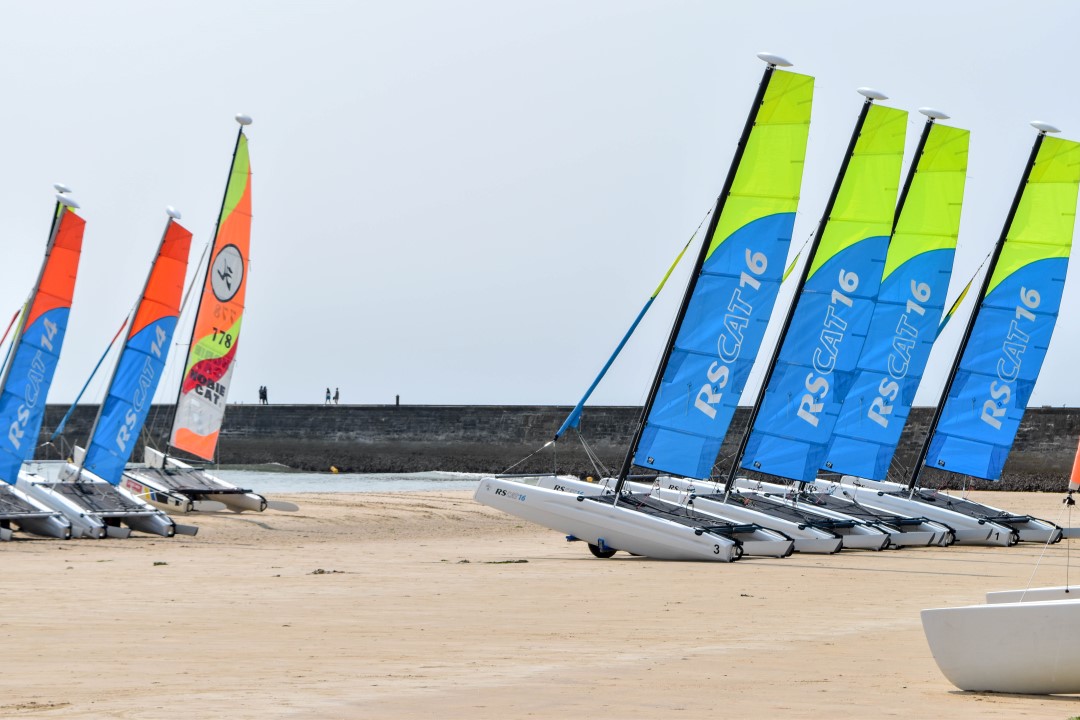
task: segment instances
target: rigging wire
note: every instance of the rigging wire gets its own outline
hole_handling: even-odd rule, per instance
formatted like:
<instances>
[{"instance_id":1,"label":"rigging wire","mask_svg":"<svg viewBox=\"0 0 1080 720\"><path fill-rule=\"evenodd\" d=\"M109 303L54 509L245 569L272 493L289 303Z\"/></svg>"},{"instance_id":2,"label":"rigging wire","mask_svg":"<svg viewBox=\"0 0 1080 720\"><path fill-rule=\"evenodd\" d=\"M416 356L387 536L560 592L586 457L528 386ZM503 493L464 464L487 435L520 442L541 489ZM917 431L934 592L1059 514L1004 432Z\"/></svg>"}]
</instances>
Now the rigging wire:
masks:
<instances>
[{"instance_id":1,"label":"rigging wire","mask_svg":"<svg viewBox=\"0 0 1080 720\"><path fill-rule=\"evenodd\" d=\"M1054 533L1051 533L1040 554L1020 600L1022 603L1027 591L1031 589L1031 585L1045 555L1047 550L1052 542ZM1069 527L1071 527L1071 510L1075 502L1072 498L1072 493L1070 492L1063 503L1063 507L1053 524L1061 526L1062 516L1068 514L1069 518ZM1070 543L1066 542L1066 592L1068 592L1068 579Z\"/></svg>"}]
</instances>

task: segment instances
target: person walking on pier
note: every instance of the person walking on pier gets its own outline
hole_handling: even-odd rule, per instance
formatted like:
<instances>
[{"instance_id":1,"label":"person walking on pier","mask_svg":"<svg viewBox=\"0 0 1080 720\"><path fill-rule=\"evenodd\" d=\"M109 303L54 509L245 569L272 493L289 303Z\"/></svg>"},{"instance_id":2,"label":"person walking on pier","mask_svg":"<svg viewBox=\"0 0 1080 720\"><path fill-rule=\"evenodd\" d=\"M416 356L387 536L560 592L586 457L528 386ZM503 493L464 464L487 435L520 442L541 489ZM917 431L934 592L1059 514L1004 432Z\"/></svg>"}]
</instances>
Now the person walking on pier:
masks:
<instances>
[{"instance_id":1,"label":"person walking on pier","mask_svg":"<svg viewBox=\"0 0 1080 720\"><path fill-rule=\"evenodd\" d=\"M325 396L325 400L324 404L328 406L331 402L331 393L329 387L326 388Z\"/></svg>"},{"instance_id":2,"label":"person walking on pier","mask_svg":"<svg viewBox=\"0 0 1080 720\"><path fill-rule=\"evenodd\" d=\"M339 392L339 388L335 388L334 394L333 397L333 401L334 405L338 405L339 403L340 394Z\"/></svg>"}]
</instances>

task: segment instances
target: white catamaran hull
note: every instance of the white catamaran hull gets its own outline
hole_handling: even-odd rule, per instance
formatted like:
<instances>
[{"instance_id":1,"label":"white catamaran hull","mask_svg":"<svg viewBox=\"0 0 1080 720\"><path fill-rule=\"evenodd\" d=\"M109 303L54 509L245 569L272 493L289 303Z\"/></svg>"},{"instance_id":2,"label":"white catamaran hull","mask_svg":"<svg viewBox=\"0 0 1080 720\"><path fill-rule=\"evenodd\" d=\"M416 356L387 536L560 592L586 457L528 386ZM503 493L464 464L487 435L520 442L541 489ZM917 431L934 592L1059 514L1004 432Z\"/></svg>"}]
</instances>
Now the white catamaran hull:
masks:
<instances>
[{"instance_id":1,"label":"white catamaran hull","mask_svg":"<svg viewBox=\"0 0 1080 720\"><path fill-rule=\"evenodd\" d=\"M199 488L190 495L186 494L183 487L172 487L162 482L152 474L140 472L140 465L130 465L121 480L120 486L142 500L171 513L185 513L199 510L198 502L216 502L235 512L250 511L261 512L267 509L267 498L252 492L238 492L239 487L201 470ZM157 469L176 469L180 471L196 471L193 467L153 449L146 446L144 450L145 467ZM214 488L220 488L223 492L213 492Z\"/></svg>"},{"instance_id":2,"label":"white catamaran hull","mask_svg":"<svg viewBox=\"0 0 1080 720\"><path fill-rule=\"evenodd\" d=\"M888 546L890 541L889 534L856 519L836 513L817 509L799 508L808 513L822 518L851 524L850 527L827 529L841 538L842 548L851 549L882 550ZM702 490L710 494L723 494L723 488L717 484L696 482L680 478L668 477L660 477L659 481L662 486L666 486L670 489L686 492L692 491L700 495ZM765 496L748 489L742 489L748 497ZM724 503L725 507L729 505L736 507L738 494L735 493L736 501ZM695 507L703 499L695 499ZM736 485L740 484L743 480L737 480ZM779 500L770 496L769 500Z\"/></svg>"},{"instance_id":3,"label":"white catamaran hull","mask_svg":"<svg viewBox=\"0 0 1080 720\"><path fill-rule=\"evenodd\" d=\"M723 521L739 524L755 524L793 540L793 552L820 554L832 554L842 550L842 540L834 532L798 524L741 506L728 504L705 497L697 497L691 506L696 511ZM536 483L553 489L587 495L598 495L604 493L611 493L615 480L607 477L598 483L583 482L572 477L556 476L536 477ZM630 481L625 486L635 492L647 493L676 505L687 505L687 492Z\"/></svg>"},{"instance_id":4,"label":"white catamaran hull","mask_svg":"<svg viewBox=\"0 0 1080 720\"><path fill-rule=\"evenodd\" d=\"M69 540L73 534L72 524L60 513L37 501L15 486L0 482L0 507L18 508L10 511L0 512L0 540L10 540L12 536L11 524L15 524L20 531L41 536Z\"/></svg>"},{"instance_id":5,"label":"white catamaran hull","mask_svg":"<svg viewBox=\"0 0 1080 720\"><path fill-rule=\"evenodd\" d=\"M890 545L898 548L905 547L946 546L952 543L954 539L949 527L928 520L903 526L882 520L870 520L857 514L851 516L879 527L890 533ZM739 487L751 487L756 490L786 497L792 487L786 485L757 481L741 480ZM857 511L853 499L841 493L823 491L838 507L829 506L828 510L845 514L851 510ZM863 504L864 509L899 516L899 513L891 512Z\"/></svg>"},{"instance_id":6,"label":"white catamaran hull","mask_svg":"<svg viewBox=\"0 0 1080 720\"><path fill-rule=\"evenodd\" d=\"M473 497L477 502L584 541L600 549L608 548L661 560L688 560L729 562L738 558L742 551L738 544L731 539L623 508L589 499L584 496L523 483L512 479L483 477Z\"/></svg>"},{"instance_id":7,"label":"white catamaran hull","mask_svg":"<svg viewBox=\"0 0 1080 720\"><path fill-rule=\"evenodd\" d=\"M79 538L101 539L110 536L105 523L94 515L88 513L67 498L52 491L48 484L39 482L40 478L20 471L16 487L28 496L50 509L63 515L72 526L72 537ZM126 533L117 535L126 537Z\"/></svg>"},{"instance_id":8,"label":"white catamaran hull","mask_svg":"<svg viewBox=\"0 0 1080 720\"><path fill-rule=\"evenodd\" d=\"M841 484L817 479L813 484L823 491L848 494L862 504L901 514L916 514L942 524L953 530L956 544L997 546L1006 547L1015 545L1018 539L1013 529L990 521L961 514L945 508L910 500L900 495L891 494L891 488L879 490L874 487L874 481L858 480L858 485L845 482ZM893 482L881 485L901 487Z\"/></svg>"},{"instance_id":9,"label":"white catamaran hull","mask_svg":"<svg viewBox=\"0 0 1080 720\"><path fill-rule=\"evenodd\" d=\"M1076 639L1075 628L1080 627L1080 600L1007 602L951 608L926 609L921 612L924 631L935 661L948 680L961 690L1027 694L1053 694L1080 693L1080 644Z\"/></svg>"},{"instance_id":10,"label":"white catamaran hull","mask_svg":"<svg viewBox=\"0 0 1080 720\"><path fill-rule=\"evenodd\" d=\"M736 538L742 545L743 555L785 558L795 551L794 539L785 534L760 525L758 529L737 533ZM573 477L549 475L525 479L525 482L535 482L535 486L588 496L611 494L616 481L612 478L605 478L599 483L589 483ZM652 491L652 487L637 483L629 482L624 486L632 492L647 495L675 509L688 507L676 495L670 494L666 497ZM759 525L751 520L734 520L711 513L702 513L691 505L690 510L701 515L710 517L721 523L730 523L736 525Z\"/></svg>"},{"instance_id":11,"label":"white catamaran hull","mask_svg":"<svg viewBox=\"0 0 1080 720\"><path fill-rule=\"evenodd\" d=\"M86 470L69 463L64 463L47 475L56 477L47 480L42 473L28 472L20 473L18 487L45 505L63 514L72 524L75 536L97 539L106 537L127 538L132 530L171 538L176 534L196 535L197 527L177 525L167 514L122 488L113 486ZM39 471L47 464L38 464ZM81 448L76 448L77 458Z\"/></svg>"}]
</instances>

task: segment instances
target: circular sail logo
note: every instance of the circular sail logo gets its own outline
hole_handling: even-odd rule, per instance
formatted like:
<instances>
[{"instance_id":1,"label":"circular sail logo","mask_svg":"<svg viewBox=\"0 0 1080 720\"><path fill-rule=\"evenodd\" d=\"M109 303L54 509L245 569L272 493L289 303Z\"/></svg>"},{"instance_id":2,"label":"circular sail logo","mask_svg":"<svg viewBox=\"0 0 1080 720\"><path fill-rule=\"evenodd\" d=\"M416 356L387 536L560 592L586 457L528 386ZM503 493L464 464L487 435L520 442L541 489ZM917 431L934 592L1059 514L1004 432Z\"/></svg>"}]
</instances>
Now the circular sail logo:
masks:
<instances>
[{"instance_id":1,"label":"circular sail logo","mask_svg":"<svg viewBox=\"0 0 1080 720\"><path fill-rule=\"evenodd\" d=\"M215 297L222 302L226 302L232 299L240 288L244 273L244 264L242 254L235 245L230 244L223 248L217 255L211 267L211 284Z\"/></svg>"}]
</instances>

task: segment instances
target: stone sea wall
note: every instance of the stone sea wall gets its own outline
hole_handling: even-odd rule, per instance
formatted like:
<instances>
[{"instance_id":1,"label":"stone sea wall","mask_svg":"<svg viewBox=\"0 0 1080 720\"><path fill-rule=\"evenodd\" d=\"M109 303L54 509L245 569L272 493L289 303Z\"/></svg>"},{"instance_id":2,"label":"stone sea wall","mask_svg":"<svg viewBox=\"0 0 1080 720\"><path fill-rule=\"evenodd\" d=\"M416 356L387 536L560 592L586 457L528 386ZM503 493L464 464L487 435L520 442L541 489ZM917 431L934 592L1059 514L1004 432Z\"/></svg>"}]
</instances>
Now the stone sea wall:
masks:
<instances>
[{"instance_id":1,"label":"stone sea wall","mask_svg":"<svg viewBox=\"0 0 1080 720\"><path fill-rule=\"evenodd\" d=\"M575 431L568 432L557 444L542 450L571 408L558 406L296 405L229 405L219 447L219 463L230 465L278 463L299 469L325 471L332 467L351 472L412 472L430 470L473 472L545 472L557 467L560 472L592 474L596 471ZM1080 431L1080 408L1033 408L1027 412L999 487L1013 489L1035 488L1062 489L1070 470ZM618 470L641 409L633 407L589 407L584 414L580 433L606 468ZM81 405L72 415L62 436L48 445L49 436L68 408L62 406L48 406L38 458L69 456L71 444L85 442L98 407ZM931 417L931 408L913 410L893 468L899 478L912 465ZM171 423L172 407L155 406L151 411L144 435L160 448ZM749 409L739 409L721 452L720 468L726 469L746 423ZM928 484L958 481L949 475L927 471Z\"/></svg>"}]
</instances>

